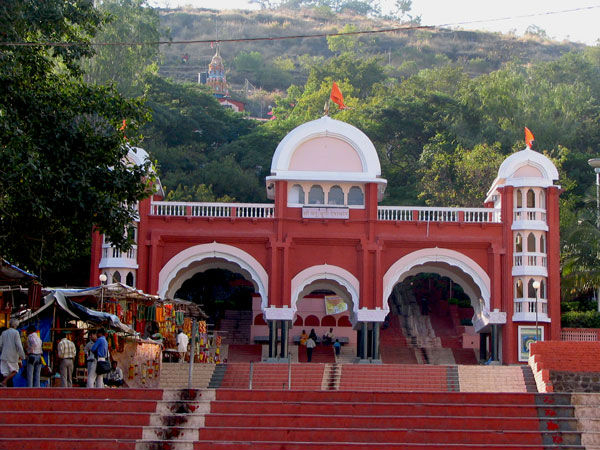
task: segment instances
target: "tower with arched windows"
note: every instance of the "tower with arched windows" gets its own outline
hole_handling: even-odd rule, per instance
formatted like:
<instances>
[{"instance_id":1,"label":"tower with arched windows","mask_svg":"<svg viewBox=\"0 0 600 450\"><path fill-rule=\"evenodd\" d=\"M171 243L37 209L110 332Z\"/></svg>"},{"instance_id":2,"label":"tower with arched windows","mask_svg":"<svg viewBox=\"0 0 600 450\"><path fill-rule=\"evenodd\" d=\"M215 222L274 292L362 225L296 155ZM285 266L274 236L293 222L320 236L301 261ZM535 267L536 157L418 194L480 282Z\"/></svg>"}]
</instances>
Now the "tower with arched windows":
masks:
<instances>
[{"instance_id":1,"label":"tower with arched windows","mask_svg":"<svg viewBox=\"0 0 600 450\"><path fill-rule=\"evenodd\" d=\"M503 218L506 229L505 233L510 236L512 244L507 250L511 268L510 278L506 282L512 301L506 308L521 347L534 340L543 340L549 328L560 329L559 297L560 293L559 285L558 186L553 184L558 178L558 171L552 162L542 154L527 148L510 156L502 163L487 200L499 204L504 203L502 210L507 212ZM520 352L519 360L525 359L525 352ZM551 305L549 298L555 299Z\"/></svg>"}]
</instances>

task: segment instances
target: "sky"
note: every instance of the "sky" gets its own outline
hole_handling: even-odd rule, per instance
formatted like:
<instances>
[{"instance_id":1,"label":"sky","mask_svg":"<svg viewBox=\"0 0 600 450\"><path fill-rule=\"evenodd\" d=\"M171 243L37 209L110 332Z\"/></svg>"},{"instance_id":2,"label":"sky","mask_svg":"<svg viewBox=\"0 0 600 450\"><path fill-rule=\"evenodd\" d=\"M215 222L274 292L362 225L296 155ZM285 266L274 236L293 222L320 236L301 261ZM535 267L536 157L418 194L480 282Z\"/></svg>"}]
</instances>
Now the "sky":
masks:
<instances>
[{"instance_id":1,"label":"sky","mask_svg":"<svg viewBox=\"0 0 600 450\"><path fill-rule=\"evenodd\" d=\"M475 29L507 33L513 32L521 36L530 25L534 25L545 31L548 36L559 41L565 39L597 46L600 36L600 1L580 0L502 0L498 1L484 0L413 0L412 14L421 16L422 25L440 26L445 25L450 28ZM151 5L166 7L190 6L217 9L258 9L257 5L252 5L246 0L150 0ZM548 12L570 10L588 7L596 7L591 9L553 14L544 14ZM386 4L392 5L395 0L382 0L384 11ZM518 16L531 15L535 16L518 18ZM509 17L509 20L493 20ZM486 21L467 24L474 21Z\"/></svg>"}]
</instances>

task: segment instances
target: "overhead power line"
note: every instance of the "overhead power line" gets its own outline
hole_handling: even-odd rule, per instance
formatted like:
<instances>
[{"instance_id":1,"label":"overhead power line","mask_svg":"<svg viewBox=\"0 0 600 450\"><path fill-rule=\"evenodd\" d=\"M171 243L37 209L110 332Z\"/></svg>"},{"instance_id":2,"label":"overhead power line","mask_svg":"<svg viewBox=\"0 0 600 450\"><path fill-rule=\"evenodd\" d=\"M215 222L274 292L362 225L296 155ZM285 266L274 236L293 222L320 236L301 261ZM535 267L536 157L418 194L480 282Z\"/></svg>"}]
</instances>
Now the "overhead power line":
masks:
<instances>
[{"instance_id":1,"label":"overhead power line","mask_svg":"<svg viewBox=\"0 0 600 450\"><path fill-rule=\"evenodd\" d=\"M556 11L549 11L538 13L534 13L496 18L457 22L434 25L413 25L371 30L364 30L330 33L303 34L299 35L278 36L220 39L185 40L177 41L151 41L115 42L97 42L93 43L85 42L0 42L0 46L8 47L33 47L37 46L56 47L69 47L82 45L99 46L137 46L187 44L214 44L244 42L269 41L328 37L386 33L425 29L431 29L473 24L503 21L535 17L562 14L596 9L600 8L600 4L591 6L581 7Z\"/></svg>"}]
</instances>

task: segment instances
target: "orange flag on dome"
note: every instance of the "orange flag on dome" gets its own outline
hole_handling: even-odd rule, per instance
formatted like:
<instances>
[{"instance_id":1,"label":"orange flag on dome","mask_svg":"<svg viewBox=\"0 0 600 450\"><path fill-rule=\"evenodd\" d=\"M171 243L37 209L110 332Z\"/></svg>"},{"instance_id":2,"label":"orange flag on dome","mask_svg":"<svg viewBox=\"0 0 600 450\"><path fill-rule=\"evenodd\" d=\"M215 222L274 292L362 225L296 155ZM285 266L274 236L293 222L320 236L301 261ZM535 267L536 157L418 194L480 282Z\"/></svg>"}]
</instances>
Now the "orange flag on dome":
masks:
<instances>
[{"instance_id":1,"label":"orange flag on dome","mask_svg":"<svg viewBox=\"0 0 600 450\"><path fill-rule=\"evenodd\" d=\"M339 109L343 109L347 108L345 104L344 103L343 96L336 82L333 82L332 88L330 96L330 99L339 106Z\"/></svg>"},{"instance_id":2,"label":"orange flag on dome","mask_svg":"<svg viewBox=\"0 0 600 450\"><path fill-rule=\"evenodd\" d=\"M533 142L535 139L533 133L526 127L524 128L525 132L525 141L527 148L531 149Z\"/></svg>"}]
</instances>

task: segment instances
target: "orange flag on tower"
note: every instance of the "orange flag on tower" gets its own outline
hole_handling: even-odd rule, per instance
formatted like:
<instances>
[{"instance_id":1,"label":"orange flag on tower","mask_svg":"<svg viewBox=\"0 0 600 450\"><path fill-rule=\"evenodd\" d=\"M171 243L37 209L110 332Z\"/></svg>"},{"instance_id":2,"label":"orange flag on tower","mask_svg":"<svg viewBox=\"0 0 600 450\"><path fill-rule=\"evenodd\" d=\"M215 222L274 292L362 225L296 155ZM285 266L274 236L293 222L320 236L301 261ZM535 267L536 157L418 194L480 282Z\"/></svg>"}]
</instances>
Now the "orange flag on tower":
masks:
<instances>
[{"instance_id":1,"label":"orange flag on tower","mask_svg":"<svg viewBox=\"0 0 600 450\"><path fill-rule=\"evenodd\" d=\"M333 82L332 88L330 96L330 99L339 106L339 109L343 109L347 108L345 104L344 103L343 96L336 82Z\"/></svg>"},{"instance_id":2,"label":"orange flag on tower","mask_svg":"<svg viewBox=\"0 0 600 450\"><path fill-rule=\"evenodd\" d=\"M533 143L535 139L533 133L526 127L524 128L525 132L525 141L527 148L531 149Z\"/></svg>"}]
</instances>

